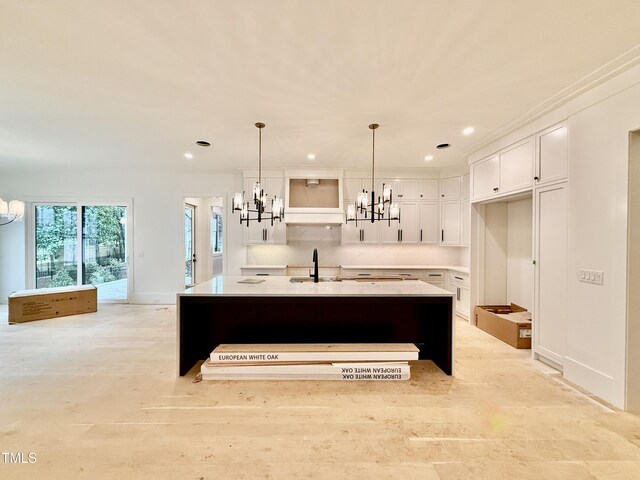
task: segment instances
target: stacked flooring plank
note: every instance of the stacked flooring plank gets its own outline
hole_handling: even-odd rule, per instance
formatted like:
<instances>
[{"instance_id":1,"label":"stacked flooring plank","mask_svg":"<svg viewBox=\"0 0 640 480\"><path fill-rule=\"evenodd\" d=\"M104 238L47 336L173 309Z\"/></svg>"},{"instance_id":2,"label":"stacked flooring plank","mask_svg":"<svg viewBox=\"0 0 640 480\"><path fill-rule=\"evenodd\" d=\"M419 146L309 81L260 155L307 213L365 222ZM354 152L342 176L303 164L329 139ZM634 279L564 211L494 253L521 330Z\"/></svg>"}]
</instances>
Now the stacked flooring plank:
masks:
<instances>
[{"instance_id":1,"label":"stacked flooring plank","mask_svg":"<svg viewBox=\"0 0 640 480\"><path fill-rule=\"evenodd\" d=\"M410 376L410 367L408 361L418 359L418 349L412 344L396 344L222 344L215 348L207 361L201 365L202 380L294 380L389 381L408 380Z\"/></svg>"}]
</instances>

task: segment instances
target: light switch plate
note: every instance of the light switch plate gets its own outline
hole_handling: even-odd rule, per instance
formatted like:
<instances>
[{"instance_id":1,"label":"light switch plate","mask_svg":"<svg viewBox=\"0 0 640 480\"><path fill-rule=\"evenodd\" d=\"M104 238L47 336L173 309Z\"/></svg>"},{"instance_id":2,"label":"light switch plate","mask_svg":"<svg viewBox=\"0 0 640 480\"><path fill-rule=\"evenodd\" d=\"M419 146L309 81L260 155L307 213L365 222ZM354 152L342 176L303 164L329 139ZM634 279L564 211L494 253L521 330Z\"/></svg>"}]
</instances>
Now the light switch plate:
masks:
<instances>
[{"instance_id":1,"label":"light switch plate","mask_svg":"<svg viewBox=\"0 0 640 480\"><path fill-rule=\"evenodd\" d=\"M578 273L578 277L579 281L592 284L603 285L604 276L604 272L600 271L585 269L579 269Z\"/></svg>"}]
</instances>

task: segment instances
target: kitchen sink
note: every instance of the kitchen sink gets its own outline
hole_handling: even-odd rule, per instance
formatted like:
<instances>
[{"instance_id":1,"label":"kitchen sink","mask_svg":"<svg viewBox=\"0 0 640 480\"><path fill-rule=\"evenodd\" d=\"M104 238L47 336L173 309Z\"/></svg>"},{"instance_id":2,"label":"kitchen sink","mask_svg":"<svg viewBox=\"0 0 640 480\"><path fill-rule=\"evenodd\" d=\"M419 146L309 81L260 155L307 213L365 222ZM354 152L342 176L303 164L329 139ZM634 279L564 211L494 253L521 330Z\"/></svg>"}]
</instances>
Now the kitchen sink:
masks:
<instances>
[{"instance_id":1,"label":"kitchen sink","mask_svg":"<svg viewBox=\"0 0 640 480\"><path fill-rule=\"evenodd\" d=\"M312 282L315 280L311 277L291 277L290 280L291 283L305 283ZM335 276L326 276L322 277L319 277L319 282L339 282L340 280Z\"/></svg>"}]
</instances>

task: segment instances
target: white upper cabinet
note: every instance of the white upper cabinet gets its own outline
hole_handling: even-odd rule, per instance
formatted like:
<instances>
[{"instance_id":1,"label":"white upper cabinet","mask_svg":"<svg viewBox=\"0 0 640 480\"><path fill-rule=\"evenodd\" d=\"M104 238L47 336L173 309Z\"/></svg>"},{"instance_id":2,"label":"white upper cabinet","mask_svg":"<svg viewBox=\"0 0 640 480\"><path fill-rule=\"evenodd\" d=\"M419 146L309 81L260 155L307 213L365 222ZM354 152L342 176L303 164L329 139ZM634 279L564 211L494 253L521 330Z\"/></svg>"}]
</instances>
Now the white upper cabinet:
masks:
<instances>
[{"instance_id":1,"label":"white upper cabinet","mask_svg":"<svg viewBox=\"0 0 640 480\"><path fill-rule=\"evenodd\" d=\"M533 182L533 169L534 145L532 137L515 144L500 152L499 157L499 194L525 189L532 186Z\"/></svg>"},{"instance_id":2,"label":"white upper cabinet","mask_svg":"<svg viewBox=\"0 0 640 480\"><path fill-rule=\"evenodd\" d=\"M534 180L538 186L566 179L568 175L568 159L567 126L563 123L554 126L536 135L536 152L535 173Z\"/></svg>"},{"instance_id":3,"label":"white upper cabinet","mask_svg":"<svg viewBox=\"0 0 640 480\"><path fill-rule=\"evenodd\" d=\"M357 196L362 190L362 179L356 178L343 178L343 190L344 194L343 197L345 206L350 203L355 203Z\"/></svg>"},{"instance_id":4,"label":"white upper cabinet","mask_svg":"<svg viewBox=\"0 0 640 480\"><path fill-rule=\"evenodd\" d=\"M534 144L533 137L529 137L471 165L471 200L475 202L509 193L521 191L531 188L533 184L534 152Z\"/></svg>"},{"instance_id":5,"label":"white upper cabinet","mask_svg":"<svg viewBox=\"0 0 640 480\"><path fill-rule=\"evenodd\" d=\"M419 243L419 225L420 217L419 210L420 204L416 201L406 201L399 204L401 212L400 233L400 243L407 244L415 244ZM384 226L379 228L385 228Z\"/></svg>"},{"instance_id":6,"label":"white upper cabinet","mask_svg":"<svg viewBox=\"0 0 640 480\"><path fill-rule=\"evenodd\" d=\"M471 179L472 197L474 201L488 198L497 194L499 189L499 159L498 155L494 155L471 165Z\"/></svg>"},{"instance_id":7,"label":"white upper cabinet","mask_svg":"<svg viewBox=\"0 0 640 480\"><path fill-rule=\"evenodd\" d=\"M419 194L421 200L439 200L439 179L421 179L420 182L420 196Z\"/></svg>"},{"instance_id":8,"label":"white upper cabinet","mask_svg":"<svg viewBox=\"0 0 640 480\"><path fill-rule=\"evenodd\" d=\"M462 199L469 199L470 197L470 173L468 173L462 176Z\"/></svg>"},{"instance_id":9,"label":"white upper cabinet","mask_svg":"<svg viewBox=\"0 0 640 480\"><path fill-rule=\"evenodd\" d=\"M440 180L440 184L441 200L456 200L460 198L461 192L461 177L459 176L453 177L443 178Z\"/></svg>"},{"instance_id":10,"label":"white upper cabinet","mask_svg":"<svg viewBox=\"0 0 640 480\"><path fill-rule=\"evenodd\" d=\"M439 222L439 202L437 201L422 201L420 207L420 228L419 235L420 243L427 244L437 245L440 237Z\"/></svg>"},{"instance_id":11,"label":"white upper cabinet","mask_svg":"<svg viewBox=\"0 0 640 480\"><path fill-rule=\"evenodd\" d=\"M397 196L394 190L394 196L399 200L416 200L420 198L420 193L421 183L419 179L401 179L399 182L399 188Z\"/></svg>"},{"instance_id":12,"label":"white upper cabinet","mask_svg":"<svg viewBox=\"0 0 640 480\"><path fill-rule=\"evenodd\" d=\"M459 200L441 201L441 232L440 245L447 246L460 246L461 242L461 204Z\"/></svg>"}]
</instances>

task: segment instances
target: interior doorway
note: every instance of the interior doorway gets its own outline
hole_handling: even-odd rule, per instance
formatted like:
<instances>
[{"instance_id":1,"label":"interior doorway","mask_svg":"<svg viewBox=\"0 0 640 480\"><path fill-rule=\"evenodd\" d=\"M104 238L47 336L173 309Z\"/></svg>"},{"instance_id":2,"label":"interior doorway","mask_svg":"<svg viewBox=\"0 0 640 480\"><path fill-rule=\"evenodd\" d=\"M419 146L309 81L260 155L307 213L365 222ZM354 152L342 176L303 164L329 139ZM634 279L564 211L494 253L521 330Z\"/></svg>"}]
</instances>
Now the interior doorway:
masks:
<instances>
[{"instance_id":1,"label":"interior doorway","mask_svg":"<svg viewBox=\"0 0 640 480\"><path fill-rule=\"evenodd\" d=\"M210 197L185 197L184 202L184 284L186 288L205 282L223 273L224 269L224 198L220 195Z\"/></svg>"}]
</instances>

